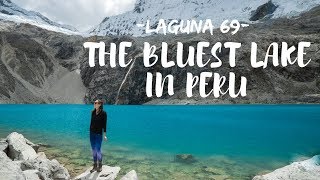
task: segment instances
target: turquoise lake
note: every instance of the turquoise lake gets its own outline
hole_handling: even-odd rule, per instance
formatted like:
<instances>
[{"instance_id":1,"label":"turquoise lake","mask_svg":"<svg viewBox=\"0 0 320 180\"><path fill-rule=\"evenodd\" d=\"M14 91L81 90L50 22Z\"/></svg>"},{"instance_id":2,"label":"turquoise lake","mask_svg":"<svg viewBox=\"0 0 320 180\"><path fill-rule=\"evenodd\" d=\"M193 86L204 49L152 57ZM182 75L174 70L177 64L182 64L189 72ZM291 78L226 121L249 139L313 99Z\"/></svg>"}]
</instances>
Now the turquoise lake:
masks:
<instances>
[{"instance_id":1,"label":"turquoise lake","mask_svg":"<svg viewBox=\"0 0 320 180\"><path fill-rule=\"evenodd\" d=\"M122 174L134 168L142 179L250 179L256 174L271 171L299 159L307 158L320 153L320 105L242 105L178 106L173 105L163 106L125 106L105 105L104 108L108 115L108 125L107 130L108 142L103 142L102 150L104 164L120 166ZM43 104L33 105L0 105L0 137L5 138L12 130L21 133L27 138L34 142L50 145L45 152L67 165L68 169L75 174L91 165L91 152L89 140L89 128L91 113L94 105L47 105ZM192 154L197 161L191 164L174 162L175 154Z\"/></svg>"}]
</instances>

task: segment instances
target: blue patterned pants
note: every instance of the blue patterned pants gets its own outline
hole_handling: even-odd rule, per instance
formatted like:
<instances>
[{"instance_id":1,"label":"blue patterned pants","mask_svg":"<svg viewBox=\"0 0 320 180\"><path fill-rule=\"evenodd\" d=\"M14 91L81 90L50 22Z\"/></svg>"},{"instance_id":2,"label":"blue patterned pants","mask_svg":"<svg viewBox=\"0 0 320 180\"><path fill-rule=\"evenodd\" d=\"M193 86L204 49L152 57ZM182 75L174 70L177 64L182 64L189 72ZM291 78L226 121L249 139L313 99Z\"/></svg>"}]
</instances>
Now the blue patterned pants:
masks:
<instances>
[{"instance_id":1,"label":"blue patterned pants","mask_svg":"<svg viewBox=\"0 0 320 180\"><path fill-rule=\"evenodd\" d=\"M101 145L102 141L102 134L98 134L96 133L90 132L90 141L92 150L93 160L94 162L98 161L102 161Z\"/></svg>"}]
</instances>

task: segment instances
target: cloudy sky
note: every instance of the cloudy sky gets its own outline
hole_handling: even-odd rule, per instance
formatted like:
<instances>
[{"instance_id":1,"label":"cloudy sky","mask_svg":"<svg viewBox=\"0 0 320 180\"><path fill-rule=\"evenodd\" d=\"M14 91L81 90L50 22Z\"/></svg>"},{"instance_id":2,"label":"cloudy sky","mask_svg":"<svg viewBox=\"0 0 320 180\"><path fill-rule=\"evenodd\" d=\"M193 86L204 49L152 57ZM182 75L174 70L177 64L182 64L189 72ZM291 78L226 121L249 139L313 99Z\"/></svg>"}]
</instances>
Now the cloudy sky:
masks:
<instances>
[{"instance_id":1,"label":"cloudy sky","mask_svg":"<svg viewBox=\"0 0 320 180\"><path fill-rule=\"evenodd\" d=\"M11 0L16 4L25 9L30 10L37 11L44 15L50 19L59 23L62 23L74 26L81 31L87 30L92 27L100 23L105 17L120 14L133 9L136 0Z\"/></svg>"}]
</instances>

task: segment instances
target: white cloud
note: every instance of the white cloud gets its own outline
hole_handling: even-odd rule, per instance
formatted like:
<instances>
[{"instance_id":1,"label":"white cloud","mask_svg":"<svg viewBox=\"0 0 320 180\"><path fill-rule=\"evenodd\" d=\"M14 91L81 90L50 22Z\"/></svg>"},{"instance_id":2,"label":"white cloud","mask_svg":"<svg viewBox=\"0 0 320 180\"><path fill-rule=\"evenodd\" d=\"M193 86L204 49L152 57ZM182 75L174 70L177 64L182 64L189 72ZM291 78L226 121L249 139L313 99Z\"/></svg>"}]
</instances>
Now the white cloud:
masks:
<instances>
[{"instance_id":1,"label":"white cloud","mask_svg":"<svg viewBox=\"0 0 320 180\"><path fill-rule=\"evenodd\" d=\"M59 23L62 23L74 26L81 31L84 31L98 24L106 17L120 14L133 9L136 0L11 0L16 4L25 9L39 12L44 15L50 19Z\"/></svg>"}]
</instances>

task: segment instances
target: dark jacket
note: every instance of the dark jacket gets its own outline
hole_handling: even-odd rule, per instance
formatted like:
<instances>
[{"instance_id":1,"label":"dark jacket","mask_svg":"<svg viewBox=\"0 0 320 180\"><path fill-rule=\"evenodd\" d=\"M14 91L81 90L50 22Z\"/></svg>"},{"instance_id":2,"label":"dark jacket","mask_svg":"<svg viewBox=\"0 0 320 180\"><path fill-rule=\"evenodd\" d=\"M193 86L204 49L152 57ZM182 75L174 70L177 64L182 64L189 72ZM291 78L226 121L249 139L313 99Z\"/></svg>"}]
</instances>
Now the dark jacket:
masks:
<instances>
[{"instance_id":1,"label":"dark jacket","mask_svg":"<svg viewBox=\"0 0 320 180\"><path fill-rule=\"evenodd\" d=\"M107 124L107 114L104 110L100 111L98 115L96 115L96 111L95 108L92 112L91 119L90 128L90 132L99 133L97 134L102 134L102 131L106 132Z\"/></svg>"}]
</instances>

